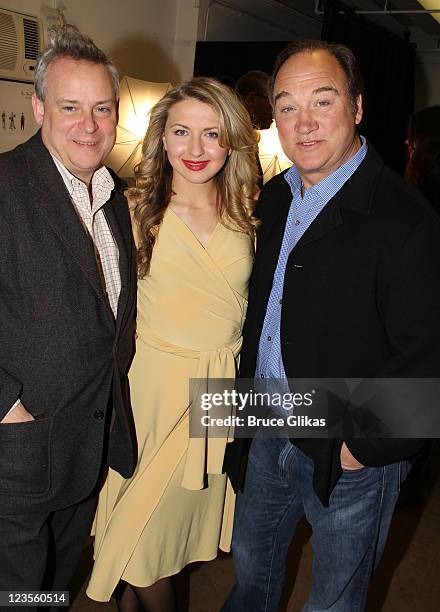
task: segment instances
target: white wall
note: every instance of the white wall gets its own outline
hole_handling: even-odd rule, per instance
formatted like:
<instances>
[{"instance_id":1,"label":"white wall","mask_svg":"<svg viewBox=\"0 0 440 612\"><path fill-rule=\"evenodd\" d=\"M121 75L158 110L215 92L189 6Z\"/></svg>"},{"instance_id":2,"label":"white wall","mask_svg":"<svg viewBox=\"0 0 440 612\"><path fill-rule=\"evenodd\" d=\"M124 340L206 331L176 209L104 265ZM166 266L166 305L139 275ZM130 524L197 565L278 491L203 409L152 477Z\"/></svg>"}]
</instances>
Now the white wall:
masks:
<instances>
[{"instance_id":1,"label":"white wall","mask_svg":"<svg viewBox=\"0 0 440 612\"><path fill-rule=\"evenodd\" d=\"M91 37L114 61L122 75L127 75L146 80L178 82L181 78L183 72L187 73L188 57L182 59L181 48L177 54L175 38L179 6L190 0L63 0L61 4L66 20ZM39 0L0 0L0 5L4 8L45 18L41 9L44 3ZM53 8L57 5L57 0L46 0L45 4Z\"/></svg>"},{"instance_id":2,"label":"white wall","mask_svg":"<svg viewBox=\"0 0 440 612\"><path fill-rule=\"evenodd\" d=\"M75 26L82 32L90 36L94 41L113 61L119 70L121 77L125 75L148 81L177 83L192 76L199 14L198 0L0 0L1 8L39 17L43 24L43 30L47 29L47 17L59 6L67 23ZM33 86L3 81L1 91L2 104L0 114L5 113L5 125L0 119L0 152L11 149L31 136L37 128L33 120L30 102ZM10 126L10 116L14 115L18 123L23 112L26 130L21 130L19 124L14 131Z\"/></svg>"},{"instance_id":3,"label":"white wall","mask_svg":"<svg viewBox=\"0 0 440 612\"><path fill-rule=\"evenodd\" d=\"M177 0L177 11L175 23L174 40L174 56L176 64L179 68L179 75L181 80L189 80L193 75L194 61L198 27L200 2L193 0Z\"/></svg>"}]
</instances>

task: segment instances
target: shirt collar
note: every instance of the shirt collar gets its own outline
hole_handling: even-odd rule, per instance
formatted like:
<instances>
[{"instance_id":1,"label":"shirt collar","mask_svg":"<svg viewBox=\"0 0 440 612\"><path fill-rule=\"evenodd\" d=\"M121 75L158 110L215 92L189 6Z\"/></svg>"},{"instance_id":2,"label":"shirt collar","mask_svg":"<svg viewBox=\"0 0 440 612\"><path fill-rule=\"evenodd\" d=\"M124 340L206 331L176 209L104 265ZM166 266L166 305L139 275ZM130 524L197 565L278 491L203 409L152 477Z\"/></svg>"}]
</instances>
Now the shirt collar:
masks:
<instances>
[{"instance_id":1,"label":"shirt collar","mask_svg":"<svg viewBox=\"0 0 440 612\"><path fill-rule=\"evenodd\" d=\"M87 187L84 182L79 179L69 172L69 171L51 152L51 156L58 170L62 177L71 197L76 188L82 188ZM115 185L112 176L106 167L103 166L94 172L92 179L92 192L93 194L98 186L108 191L109 196Z\"/></svg>"},{"instance_id":2,"label":"shirt collar","mask_svg":"<svg viewBox=\"0 0 440 612\"><path fill-rule=\"evenodd\" d=\"M357 152L348 160L331 174L323 179L312 187L306 190L306 194L314 194L326 202L330 201L342 187L344 184L352 175L359 166L365 157L368 145L365 138L361 135L361 146ZM296 166L292 166L285 174L284 177L291 189L293 197L301 191L302 181Z\"/></svg>"}]
</instances>

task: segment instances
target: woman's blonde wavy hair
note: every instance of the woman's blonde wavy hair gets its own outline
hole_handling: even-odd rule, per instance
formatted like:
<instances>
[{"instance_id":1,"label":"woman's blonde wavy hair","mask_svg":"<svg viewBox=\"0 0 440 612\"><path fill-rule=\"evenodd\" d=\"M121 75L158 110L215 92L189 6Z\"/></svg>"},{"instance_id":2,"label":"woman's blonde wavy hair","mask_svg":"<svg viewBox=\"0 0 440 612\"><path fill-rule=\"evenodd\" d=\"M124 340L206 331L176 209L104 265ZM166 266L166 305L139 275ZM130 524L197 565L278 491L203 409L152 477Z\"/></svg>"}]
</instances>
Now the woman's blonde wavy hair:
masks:
<instances>
[{"instance_id":1,"label":"woman's blonde wavy hair","mask_svg":"<svg viewBox=\"0 0 440 612\"><path fill-rule=\"evenodd\" d=\"M136 186L126 191L134 219L138 241L137 260L139 278L144 277L148 273L156 237L172 194L172 170L162 140L169 111L174 104L187 99L195 99L211 106L219 116L219 145L231 151L225 164L215 178L218 190L219 216L224 225L230 220L232 228L248 234L253 238L255 223L252 216L257 190L257 178L258 174L256 162L258 135L253 129L250 118L245 108L231 89L212 78L197 77L170 90L151 110L149 124L142 146L142 158L135 170Z\"/></svg>"}]
</instances>

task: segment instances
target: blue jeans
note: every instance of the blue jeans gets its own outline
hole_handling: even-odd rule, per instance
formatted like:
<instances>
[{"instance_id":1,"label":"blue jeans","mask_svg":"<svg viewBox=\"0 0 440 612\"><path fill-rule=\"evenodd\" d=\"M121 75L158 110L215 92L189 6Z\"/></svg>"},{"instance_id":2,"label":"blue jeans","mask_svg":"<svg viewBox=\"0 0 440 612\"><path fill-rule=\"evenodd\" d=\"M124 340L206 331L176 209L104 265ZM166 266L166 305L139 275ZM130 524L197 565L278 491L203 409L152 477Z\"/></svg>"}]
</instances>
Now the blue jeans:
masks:
<instances>
[{"instance_id":1,"label":"blue jeans","mask_svg":"<svg viewBox=\"0 0 440 612\"><path fill-rule=\"evenodd\" d=\"M237 581L222 609L223 612L277 612L284 583L286 556L298 522L305 515L313 530L311 541L313 552L313 580L310 596L302 612L360 612L364 610L370 578L382 554L402 479L409 469L408 461L379 468L366 467L355 471L344 471L331 495L329 507L324 507L313 490L313 461L286 439L254 438L251 447L244 491L237 499L232 548Z\"/></svg>"}]
</instances>

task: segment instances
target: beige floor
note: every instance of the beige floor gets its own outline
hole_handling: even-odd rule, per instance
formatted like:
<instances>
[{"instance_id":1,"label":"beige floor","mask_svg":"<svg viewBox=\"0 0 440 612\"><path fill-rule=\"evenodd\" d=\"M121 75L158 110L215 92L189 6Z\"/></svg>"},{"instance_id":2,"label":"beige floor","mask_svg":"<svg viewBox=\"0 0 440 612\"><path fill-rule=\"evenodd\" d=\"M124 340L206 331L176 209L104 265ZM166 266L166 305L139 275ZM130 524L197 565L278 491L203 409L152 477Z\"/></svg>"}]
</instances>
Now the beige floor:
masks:
<instances>
[{"instance_id":1,"label":"beige floor","mask_svg":"<svg viewBox=\"0 0 440 612\"><path fill-rule=\"evenodd\" d=\"M371 584L367 612L438 612L440 607L440 458L437 452L431 471L433 475L427 502L399 509L395 514L385 554ZM178 583L178 603L181 612L217 612L234 581L234 572L231 557L224 555L209 563L198 564L186 570ZM286 589L282 611L299 612L306 598L310 584L311 550L307 541L310 534L308 525L303 523L290 550L288 575L290 579ZM84 595L84 584L91 564L89 547L85 553L77 579L79 591L71 608L71 612L109 612L118 610L115 603L101 604L91 601Z\"/></svg>"}]
</instances>

